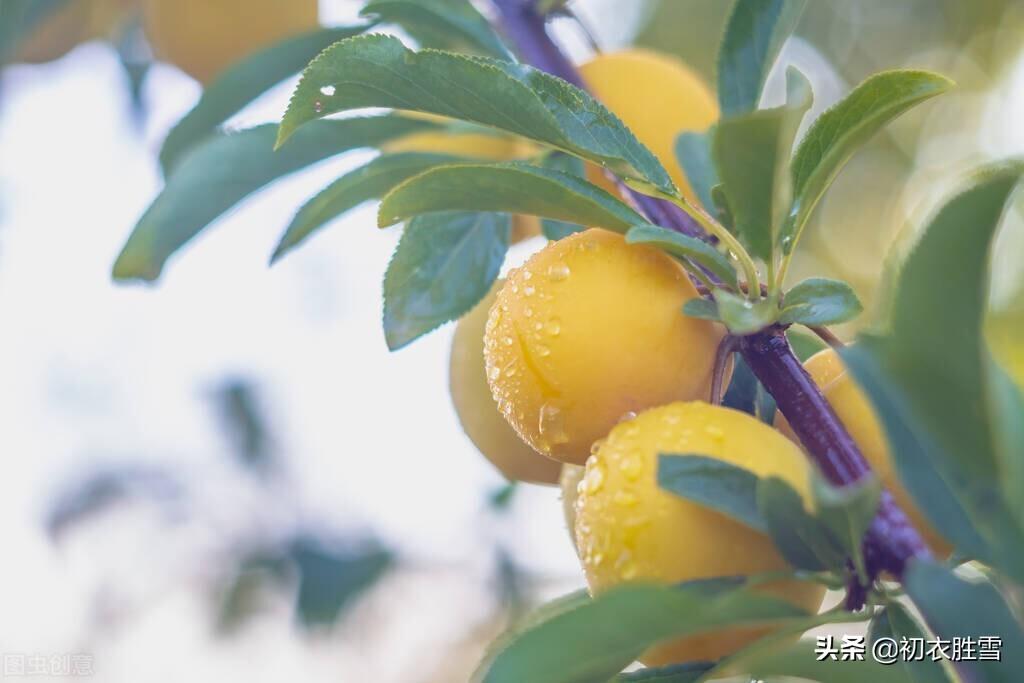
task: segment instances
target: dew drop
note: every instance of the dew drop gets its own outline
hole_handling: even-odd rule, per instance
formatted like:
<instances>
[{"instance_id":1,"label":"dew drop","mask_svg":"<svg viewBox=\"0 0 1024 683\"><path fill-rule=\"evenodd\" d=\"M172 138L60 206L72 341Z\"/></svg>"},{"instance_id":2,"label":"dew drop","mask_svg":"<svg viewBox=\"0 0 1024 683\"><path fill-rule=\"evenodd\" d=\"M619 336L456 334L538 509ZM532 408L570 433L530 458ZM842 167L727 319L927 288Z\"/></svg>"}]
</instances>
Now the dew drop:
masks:
<instances>
[{"instance_id":1,"label":"dew drop","mask_svg":"<svg viewBox=\"0 0 1024 683\"><path fill-rule=\"evenodd\" d=\"M534 287L530 285L526 285L525 287L524 285L524 295L528 297L533 296L535 292L536 291Z\"/></svg>"},{"instance_id":2,"label":"dew drop","mask_svg":"<svg viewBox=\"0 0 1024 683\"><path fill-rule=\"evenodd\" d=\"M636 495L628 491L619 490L615 494L612 499L616 504L625 507L630 507L636 505L638 501Z\"/></svg>"},{"instance_id":3,"label":"dew drop","mask_svg":"<svg viewBox=\"0 0 1024 683\"><path fill-rule=\"evenodd\" d=\"M537 354L541 357L546 357L550 356L551 352L550 348L547 346L542 344L536 345L536 350Z\"/></svg>"},{"instance_id":4,"label":"dew drop","mask_svg":"<svg viewBox=\"0 0 1024 683\"><path fill-rule=\"evenodd\" d=\"M561 329L561 321L557 318L550 318L546 323L544 328L546 333L551 336L559 336Z\"/></svg>"},{"instance_id":5,"label":"dew drop","mask_svg":"<svg viewBox=\"0 0 1024 683\"><path fill-rule=\"evenodd\" d=\"M557 262L549 266L547 273L550 280L556 282L565 281L571 273L568 265L562 262Z\"/></svg>"},{"instance_id":6,"label":"dew drop","mask_svg":"<svg viewBox=\"0 0 1024 683\"><path fill-rule=\"evenodd\" d=\"M538 423L538 430L543 438L551 444L559 444L566 443L569 439L564 427L564 417L560 409L555 405L551 403L546 403L541 406Z\"/></svg>"},{"instance_id":7,"label":"dew drop","mask_svg":"<svg viewBox=\"0 0 1024 683\"><path fill-rule=\"evenodd\" d=\"M315 100L313 106L314 110L317 114L322 113L323 109L323 103L319 100Z\"/></svg>"},{"instance_id":8,"label":"dew drop","mask_svg":"<svg viewBox=\"0 0 1024 683\"><path fill-rule=\"evenodd\" d=\"M635 455L628 455L621 460L620 469L623 475L630 481L635 481L639 479L643 471L643 464L640 458Z\"/></svg>"},{"instance_id":9,"label":"dew drop","mask_svg":"<svg viewBox=\"0 0 1024 683\"><path fill-rule=\"evenodd\" d=\"M603 467L599 463L595 463L592 467L588 467L584 480L586 493L590 494L594 494L601 490L604 484L605 474Z\"/></svg>"},{"instance_id":10,"label":"dew drop","mask_svg":"<svg viewBox=\"0 0 1024 683\"><path fill-rule=\"evenodd\" d=\"M320 92L325 96L330 97L334 96L336 89L334 85L325 85L320 88Z\"/></svg>"}]
</instances>

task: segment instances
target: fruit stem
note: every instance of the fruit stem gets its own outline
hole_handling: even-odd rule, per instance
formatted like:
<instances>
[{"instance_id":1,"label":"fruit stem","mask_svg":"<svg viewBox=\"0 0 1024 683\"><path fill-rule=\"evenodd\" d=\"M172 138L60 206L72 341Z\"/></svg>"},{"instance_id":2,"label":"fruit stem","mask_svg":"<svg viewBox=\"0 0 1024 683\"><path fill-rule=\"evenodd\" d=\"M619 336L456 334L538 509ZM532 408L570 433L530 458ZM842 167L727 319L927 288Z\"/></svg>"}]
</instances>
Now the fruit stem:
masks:
<instances>
[{"instance_id":1,"label":"fruit stem","mask_svg":"<svg viewBox=\"0 0 1024 683\"><path fill-rule=\"evenodd\" d=\"M824 326L816 326L812 325L807 328L833 349L841 349L845 347L844 342L830 330Z\"/></svg>"},{"instance_id":2,"label":"fruit stem","mask_svg":"<svg viewBox=\"0 0 1024 683\"><path fill-rule=\"evenodd\" d=\"M832 484L841 486L855 483L871 469L847 430L793 352L781 327L773 327L739 339L739 350L755 375L770 394L809 454ZM524 61L580 87L585 87L578 72L547 33L544 17L538 13L533 0L492 0L506 35ZM918 533L887 491L883 491L877 514L865 536L864 554L870 578L874 578L883 570L900 579L910 559L917 557L930 558L930 552ZM693 236L706 237L694 218L673 204L626 189L630 196L655 224ZM780 281L789 266L784 258L779 276Z\"/></svg>"}]
</instances>

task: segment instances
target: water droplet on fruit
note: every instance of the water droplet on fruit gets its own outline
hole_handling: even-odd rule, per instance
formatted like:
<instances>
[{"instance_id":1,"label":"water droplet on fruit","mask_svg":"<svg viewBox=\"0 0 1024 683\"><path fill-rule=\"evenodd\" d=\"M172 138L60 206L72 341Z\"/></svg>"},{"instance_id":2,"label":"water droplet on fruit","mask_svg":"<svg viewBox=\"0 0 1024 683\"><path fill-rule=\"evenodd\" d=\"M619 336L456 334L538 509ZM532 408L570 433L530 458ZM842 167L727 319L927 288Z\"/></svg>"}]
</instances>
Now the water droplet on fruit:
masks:
<instances>
[{"instance_id":1,"label":"water droplet on fruit","mask_svg":"<svg viewBox=\"0 0 1024 683\"><path fill-rule=\"evenodd\" d=\"M636 495L628 491L620 490L615 493L612 500L618 505L628 507L636 505L638 501Z\"/></svg>"},{"instance_id":2,"label":"water droplet on fruit","mask_svg":"<svg viewBox=\"0 0 1024 683\"><path fill-rule=\"evenodd\" d=\"M584 480L586 493L590 494L594 494L601 490L604 483L605 475L604 469L600 463L596 463L592 466L588 467Z\"/></svg>"},{"instance_id":3,"label":"water droplet on fruit","mask_svg":"<svg viewBox=\"0 0 1024 683\"><path fill-rule=\"evenodd\" d=\"M554 445L566 443L569 439L564 427L564 417L560 409L555 405L551 403L546 403L541 406L538 422L538 430L541 436L550 444Z\"/></svg>"},{"instance_id":4,"label":"water droplet on fruit","mask_svg":"<svg viewBox=\"0 0 1024 683\"><path fill-rule=\"evenodd\" d=\"M628 411L619 416L618 423L628 422L636 418L638 414L634 411Z\"/></svg>"},{"instance_id":5,"label":"water droplet on fruit","mask_svg":"<svg viewBox=\"0 0 1024 683\"><path fill-rule=\"evenodd\" d=\"M524 315L528 318L533 316L534 315L534 311L531 307L527 306L524 310Z\"/></svg>"},{"instance_id":6,"label":"water droplet on fruit","mask_svg":"<svg viewBox=\"0 0 1024 683\"><path fill-rule=\"evenodd\" d=\"M501 371L499 367L495 366L491 366L488 371L488 375L489 379L493 382L497 381L501 375Z\"/></svg>"},{"instance_id":7,"label":"water droplet on fruit","mask_svg":"<svg viewBox=\"0 0 1024 683\"><path fill-rule=\"evenodd\" d=\"M530 285L526 285L525 287L524 285L524 295L528 297L533 296L535 292L536 291L534 287Z\"/></svg>"},{"instance_id":8,"label":"water droplet on fruit","mask_svg":"<svg viewBox=\"0 0 1024 683\"><path fill-rule=\"evenodd\" d=\"M514 344L514 339L510 336L505 336L502 340L502 341L506 346L510 346Z\"/></svg>"},{"instance_id":9,"label":"water droplet on fruit","mask_svg":"<svg viewBox=\"0 0 1024 683\"><path fill-rule=\"evenodd\" d=\"M607 439L599 439L592 443L590 449L591 457L596 457L597 454L604 445Z\"/></svg>"},{"instance_id":10,"label":"water droplet on fruit","mask_svg":"<svg viewBox=\"0 0 1024 683\"><path fill-rule=\"evenodd\" d=\"M621 460L620 469L624 476L631 481L635 481L639 479L643 471L643 464L641 459L635 455L627 455Z\"/></svg>"},{"instance_id":11,"label":"water droplet on fruit","mask_svg":"<svg viewBox=\"0 0 1024 683\"><path fill-rule=\"evenodd\" d=\"M523 273L523 280L527 281L531 280L533 276L532 272L528 270L524 270Z\"/></svg>"},{"instance_id":12,"label":"water droplet on fruit","mask_svg":"<svg viewBox=\"0 0 1024 683\"><path fill-rule=\"evenodd\" d=\"M569 266L562 262L557 262L549 266L547 273L550 280L554 282L566 281L571 273Z\"/></svg>"},{"instance_id":13,"label":"water droplet on fruit","mask_svg":"<svg viewBox=\"0 0 1024 683\"><path fill-rule=\"evenodd\" d=\"M541 358L550 356L551 352L550 348L542 344L536 345L536 351Z\"/></svg>"},{"instance_id":14,"label":"water droplet on fruit","mask_svg":"<svg viewBox=\"0 0 1024 683\"><path fill-rule=\"evenodd\" d=\"M557 318L552 318L547 321L545 325L545 331L548 335L553 336L559 336L561 329L561 321Z\"/></svg>"}]
</instances>

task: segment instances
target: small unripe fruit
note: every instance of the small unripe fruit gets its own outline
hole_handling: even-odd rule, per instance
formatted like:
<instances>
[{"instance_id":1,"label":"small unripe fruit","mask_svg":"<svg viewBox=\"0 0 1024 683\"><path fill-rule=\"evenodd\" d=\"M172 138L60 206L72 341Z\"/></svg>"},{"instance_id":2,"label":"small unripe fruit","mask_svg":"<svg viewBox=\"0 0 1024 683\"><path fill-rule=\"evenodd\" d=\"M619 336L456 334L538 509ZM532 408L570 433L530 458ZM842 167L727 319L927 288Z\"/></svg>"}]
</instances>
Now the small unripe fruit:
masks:
<instances>
[{"instance_id":1,"label":"small unripe fruit","mask_svg":"<svg viewBox=\"0 0 1024 683\"><path fill-rule=\"evenodd\" d=\"M488 386L483 357L483 337L489 309L496 297L498 282L489 294L458 322L453 340L450 359L449 376L451 396L462 427L476 447L507 479L554 485L558 480L561 464L536 452L519 437L498 411Z\"/></svg>"},{"instance_id":2,"label":"small unripe fruit","mask_svg":"<svg viewBox=\"0 0 1024 683\"><path fill-rule=\"evenodd\" d=\"M492 309L485 335L485 353L489 383L501 411L524 440L539 451L566 463L584 464L592 444L626 416L667 402L708 397L716 348L725 331L720 325L682 315L683 304L698 295L682 266L656 248L627 244L622 236L602 229L591 229L551 243L510 274Z\"/></svg>"},{"instance_id":3,"label":"small unripe fruit","mask_svg":"<svg viewBox=\"0 0 1024 683\"><path fill-rule=\"evenodd\" d=\"M646 50L630 49L619 52L605 53L582 65L580 72L589 89L604 105L621 119L634 134L660 161L684 195L692 200L694 195L675 154L676 137L684 131L702 132L718 120L719 114L716 100L709 88L677 58ZM592 166L587 169L587 179L614 194L615 190L599 168Z\"/></svg>"},{"instance_id":4,"label":"small unripe fruit","mask_svg":"<svg viewBox=\"0 0 1024 683\"><path fill-rule=\"evenodd\" d=\"M916 506L913 499L900 483L892 461L887 440L882 425L869 400L860 387L853 381L835 350L828 348L820 351L806 361L805 368L818 386L840 419L883 485L891 492L897 503L906 513L937 557L947 557L953 548L934 529ZM801 443L784 417L777 412L774 425L795 443Z\"/></svg>"},{"instance_id":5,"label":"small unripe fruit","mask_svg":"<svg viewBox=\"0 0 1024 683\"><path fill-rule=\"evenodd\" d=\"M657 407L615 427L587 463L577 505L576 534L580 556L591 591L597 594L625 581L640 580L671 583L725 576L740 576L790 569L768 536L718 512L665 491L656 483L659 453L700 454L742 467L761 477L779 476L809 501L809 465L801 450L777 431L745 413L697 401ZM695 660L714 660L730 654L771 631L770 627L748 627L715 631L660 644L640 657L650 667ZM799 581L764 583L764 592L788 601L814 614L825 596L823 586Z\"/></svg>"}]
</instances>

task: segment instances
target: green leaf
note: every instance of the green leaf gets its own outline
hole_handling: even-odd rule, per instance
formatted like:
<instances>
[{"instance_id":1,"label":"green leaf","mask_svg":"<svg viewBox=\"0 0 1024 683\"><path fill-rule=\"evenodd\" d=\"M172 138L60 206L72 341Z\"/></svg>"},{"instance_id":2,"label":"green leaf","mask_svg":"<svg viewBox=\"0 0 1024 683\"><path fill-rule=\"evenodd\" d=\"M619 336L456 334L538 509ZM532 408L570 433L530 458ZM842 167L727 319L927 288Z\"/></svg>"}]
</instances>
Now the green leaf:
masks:
<instances>
[{"instance_id":1,"label":"green leaf","mask_svg":"<svg viewBox=\"0 0 1024 683\"><path fill-rule=\"evenodd\" d=\"M383 155L340 177L302 206L288 227L271 258L272 264L330 221L369 200L379 199L405 180L435 166L464 160L451 155L413 152Z\"/></svg>"},{"instance_id":2,"label":"green leaf","mask_svg":"<svg viewBox=\"0 0 1024 683\"><path fill-rule=\"evenodd\" d=\"M695 318L720 322L720 319L717 304L712 300L701 298L693 298L685 303L682 310L685 315Z\"/></svg>"},{"instance_id":3,"label":"green leaf","mask_svg":"<svg viewBox=\"0 0 1024 683\"><path fill-rule=\"evenodd\" d=\"M786 334L794 353L801 362L805 362L813 355L827 347L827 344L815 335L804 332L795 328L790 328Z\"/></svg>"},{"instance_id":4,"label":"green leaf","mask_svg":"<svg viewBox=\"0 0 1024 683\"><path fill-rule=\"evenodd\" d=\"M842 100L816 119L801 142L791 163L793 201L788 218L778 235L778 242L785 254L793 250L815 206L843 166L860 147L887 124L912 107L948 90L954 84L943 76L923 71L897 70L878 73L867 79Z\"/></svg>"},{"instance_id":5,"label":"green leaf","mask_svg":"<svg viewBox=\"0 0 1024 683\"><path fill-rule=\"evenodd\" d=\"M723 119L716 125L712 142L712 154L718 174L721 179L735 225L734 231L755 256L767 261L772 255L774 229L780 224L790 201L790 184L787 170L796 133L801 120L811 105L812 98L809 82L799 71L791 67L787 72L788 93L786 106L761 110Z\"/></svg>"},{"instance_id":6,"label":"green leaf","mask_svg":"<svg viewBox=\"0 0 1024 683\"><path fill-rule=\"evenodd\" d=\"M815 473L812 482L812 489L816 504L816 516L831 531L841 544L847 555L851 557L862 581L866 583L868 579L862 549L863 538L876 514L881 496L881 485L877 477L871 475L863 477L855 483L840 487L833 486L824 480L819 474Z\"/></svg>"},{"instance_id":7,"label":"green leaf","mask_svg":"<svg viewBox=\"0 0 1024 683\"><path fill-rule=\"evenodd\" d=\"M601 189L573 175L518 163L472 164L467 163L433 168L402 183L384 197L379 210L378 222L381 228L419 214L451 210L496 211L540 216L595 227L601 227L623 233L634 225L645 223L645 219L624 203Z\"/></svg>"},{"instance_id":8,"label":"green leaf","mask_svg":"<svg viewBox=\"0 0 1024 683\"><path fill-rule=\"evenodd\" d=\"M445 48L465 46L476 52L514 62L513 57L486 19L466 0L370 0L360 13L364 16L375 16L383 21L400 25L422 45L426 47Z\"/></svg>"},{"instance_id":9,"label":"green leaf","mask_svg":"<svg viewBox=\"0 0 1024 683\"><path fill-rule=\"evenodd\" d=\"M878 639L885 638L899 643L918 638L923 642L930 640L932 636L922 628L901 603L891 602L873 618L870 624L868 642L872 644ZM955 683L954 679L946 674L941 663L926 657L920 660L900 658L892 666L903 671L908 683Z\"/></svg>"},{"instance_id":10,"label":"green leaf","mask_svg":"<svg viewBox=\"0 0 1024 683\"><path fill-rule=\"evenodd\" d=\"M988 404L997 458L1002 474L1003 492L1008 506L1016 517L1018 526L1024 526L1024 396L1020 388L1006 372L994 362L989 362L988 367Z\"/></svg>"},{"instance_id":11,"label":"green leaf","mask_svg":"<svg viewBox=\"0 0 1024 683\"><path fill-rule=\"evenodd\" d=\"M702 206L709 211L714 211L715 207L711 192L712 188L719 183L718 177L712 159L710 141L710 134L705 132L683 132L676 138L675 149L676 156L689 182Z\"/></svg>"},{"instance_id":12,"label":"green leaf","mask_svg":"<svg viewBox=\"0 0 1024 683\"><path fill-rule=\"evenodd\" d=\"M659 668L647 668L628 673L620 674L613 679L612 683L695 683L700 680L702 675L713 668L713 662L689 662L689 663L673 665Z\"/></svg>"},{"instance_id":13,"label":"green leaf","mask_svg":"<svg viewBox=\"0 0 1024 683\"><path fill-rule=\"evenodd\" d=\"M863 308L855 293L849 285L841 281L824 278L810 278L799 283L790 289L785 295L780 321L784 324L798 323L805 325L831 325L851 320L861 313Z\"/></svg>"},{"instance_id":14,"label":"green leaf","mask_svg":"<svg viewBox=\"0 0 1024 683\"><path fill-rule=\"evenodd\" d=\"M763 299L753 302L746 298L722 289L714 289L713 296L722 320L732 334L741 335L751 334L765 328L776 320L778 313L777 302L770 299Z\"/></svg>"},{"instance_id":15,"label":"green leaf","mask_svg":"<svg viewBox=\"0 0 1024 683\"><path fill-rule=\"evenodd\" d=\"M871 397L884 423L900 478L932 523L964 552L995 565L1019 579L1024 579L1024 534L1002 495L1003 480L1007 475L992 431L987 350L982 337L982 321L987 300L989 248L1008 198L1024 169L1023 163L997 165L973 177L966 190L950 200L937 213L903 267L892 305L891 328L884 337L867 337L842 353L848 366Z\"/></svg>"},{"instance_id":16,"label":"green leaf","mask_svg":"<svg viewBox=\"0 0 1024 683\"><path fill-rule=\"evenodd\" d=\"M618 673L649 646L662 640L739 624L779 623L807 616L796 606L729 582L714 581L680 585L674 587L643 584L627 584L616 587L583 604L561 611L506 640L504 649L494 653L479 673L483 683L584 683L607 680Z\"/></svg>"},{"instance_id":17,"label":"green leaf","mask_svg":"<svg viewBox=\"0 0 1024 683\"><path fill-rule=\"evenodd\" d=\"M794 30L807 0L738 0L728 21L718 57L718 96L723 117L741 115L757 109L765 82L784 43Z\"/></svg>"},{"instance_id":18,"label":"green leaf","mask_svg":"<svg viewBox=\"0 0 1024 683\"><path fill-rule=\"evenodd\" d=\"M756 398L759 382L743 358L741 354L734 354L734 367L731 381L722 401L724 406L756 416ZM717 320L717 306L713 310L716 317L711 319ZM704 301L704 300L692 299L691 301ZM684 314L687 309L684 305Z\"/></svg>"},{"instance_id":19,"label":"green leaf","mask_svg":"<svg viewBox=\"0 0 1024 683\"><path fill-rule=\"evenodd\" d=\"M692 501L721 513L755 530L766 532L765 523L758 512L755 492L759 478L750 471L708 456L689 454L682 455L660 454L657 476L658 486L682 498Z\"/></svg>"},{"instance_id":20,"label":"green leaf","mask_svg":"<svg viewBox=\"0 0 1024 683\"><path fill-rule=\"evenodd\" d=\"M164 142L160 152L160 163L165 175L169 175L186 151L199 142L215 134L220 125L270 88L302 70L321 51L339 40L362 33L372 27L372 23L320 29L290 38L259 51L226 69L203 92L199 101L171 130Z\"/></svg>"},{"instance_id":21,"label":"green leaf","mask_svg":"<svg viewBox=\"0 0 1024 683\"><path fill-rule=\"evenodd\" d=\"M736 676L740 674L759 680L784 681L815 681L823 683L908 683L899 668L880 663L872 659L869 652L862 661L835 661L828 659L820 660L816 653L816 642L808 640L801 640L794 643L772 643L772 647L753 647L741 651L710 672L715 680L721 680L725 676Z\"/></svg>"},{"instance_id":22,"label":"green leaf","mask_svg":"<svg viewBox=\"0 0 1024 683\"><path fill-rule=\"evenodd\" d=\"M444 323L456 319L468 311L486 295L498 274L509 244L511 224L508 214L456 212L449 212L417 217L408 224L387 270L384 281L384 332L389 349L397 350Z\"/></svg>"},{"instance_id":23,"label":"green leaf","mask_svg":"<svg viewBox=\"0 0 1024 683\"><path fill-rule=\"evenodd\" d=\"M287 150L272 151L277 126L270 124L214 137L202 143L188 153L135 226L113 267L113 278L153 280L158 277L167 259L213 221L250 194L276 179L337 154L357 148L376 145L393 138L433 127L433 124L394 116L379 116L320 122L304 131Z\"/></svg>"},{"instance_id":24,"label":"green leaf","mask_svg":"<svg viewBox=\"0 0 1024 683\"><path fill-rule=\"evenodd\" d=\"M973 638L990 637L1001 638L1001 661L962 661L957 664L971 676L970 680L979 683L1018 683L1024 679L1024 633L1008 607L1005 598L988 582L966 580L955 575L951 570L928 561L913 560L904 577L905 589L934 632L945 639L959 638Z\"/></svg>"},{"instance_id":25,"label":"green leaf","mask_svg":"<svg viewBox=\"0 0 1024 683\"><path fill-rule=\"evenodd\" d=\"M846 555L839 542L824 523L806 512L801 495L782 479L774 477L760 479L756 491L756 499L758 510L778 550L789 563L798 568L813 571L829 569L842 569L846 563Z\"/></svg>"},{"instance_id":26,"label":"green leaf","mask_svg":"<svg viewBox=\"0 0 1024 683\"><path fill-rule=\"evenodd\" d=\"M334 624L351 603L379 580L394 563L394 556L388 551L380 548L366 549L359 552L342 552L326 547L315 539L301 538L295 541L290 550L290 558L298 569L298 591L296 599L296 611L303 624L308 627Z\"/></svg>"},{"instance_id":27,"label":"green leaf","mask_svg":"<svg viewBox=\"0 0 1024 683\"><path fill-rule=\"evenodd\" d=\"M546 155L540 166L576 176L580 178L585 178L585 171L583 162L577 157L556 151ZM542 218L541 223L542 233L549 240L556 241L574 233L585 230L587 226L546 218Z\"/></svg>"},{"instance_id":28,"label":"green leaf","mask_svg":"<svg viewBox=\"0 0 1024 683\"><path fill-rule=\"evenodd\" d=\"M389 107L419 111L477 123L526 137L608 167L621 175L643 178L665 192L677 194L676 188L660 163L614 115L587 93L559 79L525 65L432 50L410 51L397 38L380 35L366 35L340 41L320 55L306 70L295 91L279 131L278 146L284 143L301 125L331 113L373 107Z\"/></svg>"},{"instance_id":29,"label":"green leaf","mask_svg":"<svg viewBox=\"0 0 1024 683\"><path fill-rule=\"evenodd\" d=\"M626 241L630 243L654 245L673 255L685 258L705 268L724 282L738 288L738 278L734 267L727 257L705 241L657 226L648 224L633 226L626 235Z\"/></svg>"}]
</instances>

